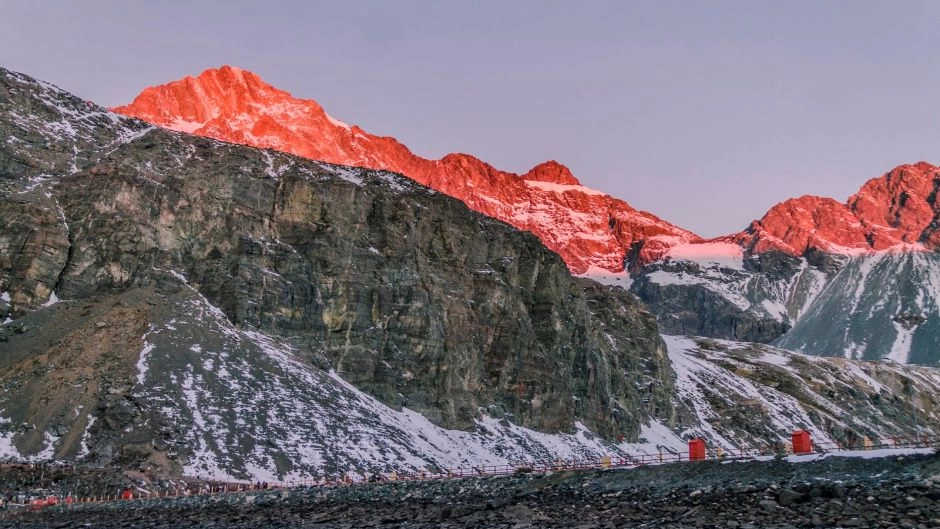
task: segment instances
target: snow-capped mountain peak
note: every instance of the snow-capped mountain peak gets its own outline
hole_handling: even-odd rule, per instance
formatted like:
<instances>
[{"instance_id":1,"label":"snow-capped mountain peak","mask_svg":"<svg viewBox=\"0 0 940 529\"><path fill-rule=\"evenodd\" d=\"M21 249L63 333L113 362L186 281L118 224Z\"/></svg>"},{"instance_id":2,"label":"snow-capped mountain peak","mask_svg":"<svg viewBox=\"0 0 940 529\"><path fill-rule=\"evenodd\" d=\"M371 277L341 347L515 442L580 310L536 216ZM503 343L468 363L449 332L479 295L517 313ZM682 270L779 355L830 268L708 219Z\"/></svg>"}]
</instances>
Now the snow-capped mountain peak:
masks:
<instances>
[{"instance_id":1,"label":"snow-capped mountain peak","mask_svg":"<svg viewBox=\"0 0 940 529\"><path fill-rule=\"evenodd\" d=\"M291 94L268 85L253 73L228 66L205 71L197 76L146 89L130 104L113 110L163 127L231 142L272 149L332 163L399 172L422 184L461 200L473 209L533 233L548 247L560 254L574 273L585 273L590 268L620 272L629 249L637 241L652 237L665 236L683 242L698 240L695 235L647 213L636 210L625 202L582 186L568 168L553 160L539 164L523 175L502 171L468 154L450 154L438 160L421 159L394 138L373 135L330 116L313 100L295 98ZM642 254L646 259L657 254L654 247Z\"/></svg>"},{"instance_id":2,"label":"snow-capped mountain peak","mask_svg":"<svg viewBox=\"0 0 940 529\"><path fill-rule=\"evenodd\" d=\"M940 210L937 205L935 192L940 182L940 168L925 162L900 166L865 183L845 204L832 199L808 195L787 200L771 208L761 220L753 222L747 230L735 235L742 245L757 253L769 250L778 250L795 255L801 255L811 250L844 255L857 255L888 250L913 251L935 248L940 240L935 220Z\"/></svg>"}]
</instances>

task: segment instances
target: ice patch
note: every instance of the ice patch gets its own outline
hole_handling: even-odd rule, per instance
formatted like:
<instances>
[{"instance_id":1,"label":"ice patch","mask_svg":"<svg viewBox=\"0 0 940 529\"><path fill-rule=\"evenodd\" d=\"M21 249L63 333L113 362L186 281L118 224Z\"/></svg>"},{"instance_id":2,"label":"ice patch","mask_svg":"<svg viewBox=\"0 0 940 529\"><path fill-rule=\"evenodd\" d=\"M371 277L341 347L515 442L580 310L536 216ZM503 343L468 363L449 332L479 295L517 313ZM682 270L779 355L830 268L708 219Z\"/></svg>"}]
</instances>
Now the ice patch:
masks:
<instances>
[{"instance_id":1,"label":"ice patch","mask_svg":"<svg viewBox=\"0 0 940 529\"><path fill-rule=\"evenodd\" d=\"M629 289L632 284L633 280L626 271L617 272L613 272L594 265L590 265L585 273L577 276L593 280L601 284L612 286L619 286L625 289Z\"/></svg>"},{"instance_id":2,"label":"ice patch","mask_svg":"<svg viewBox=\"0 0 940 529\"><path fill-rule=\"evenodd\" d=\"M523 180L527 187L549 192L562 194L572 192L588 195L603 196L608 196L603 192L591 189L581 185L562 184L547 182L532 180Z\"/></svg>"},{"instance_id":3,"label":"ice patch","mask_svg":"<svg viewBox=\"0 0 940 529\"><path fill-rule=\"evenodd\" d=\"M710 267L714 266L738 270L743 270L743 249L737 244L726 242L705 242L701 243L690 243L676 245L669 250L667 257L674 260L688 261L695 262L704 267Z\"/></svg>"},{"instance_id":4,"label":"ice patch","mask_svg":"<svg viewBox=\"0 0 940 529\"><path fill-rule=\"evenodd\" d=\"M348 131L351 131L351 127L344 122L334 118L327 113L325 111L324 114L329 122L335 126L340 127Z\"/></svg>"}]
</instances>

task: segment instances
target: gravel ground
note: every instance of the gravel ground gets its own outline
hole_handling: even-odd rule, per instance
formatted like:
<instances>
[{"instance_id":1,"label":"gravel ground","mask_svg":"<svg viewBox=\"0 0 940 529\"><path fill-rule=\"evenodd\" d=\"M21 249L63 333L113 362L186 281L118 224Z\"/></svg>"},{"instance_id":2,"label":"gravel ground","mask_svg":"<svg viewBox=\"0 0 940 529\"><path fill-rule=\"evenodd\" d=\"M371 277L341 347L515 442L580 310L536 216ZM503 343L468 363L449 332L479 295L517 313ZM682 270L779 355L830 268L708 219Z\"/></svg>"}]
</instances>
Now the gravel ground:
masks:
<instances>
[{"instance_id":1,"label":"gravel ground","mask_svg":"<svg viewBox=\"0 0 940 529\"><path fill-rule=\"evenodd\" d=\"M388 527L412 528L549 527L583 528L628 527L672 528L715 527L746 529L750 528L859 527L940 528L940 455L922 455L871 459L832 457L814 462L796 464L781 460L758 462L703 462L630 469L416 482L402 482L323 488L277 490L174 499L124 501L107 504L47 508L39 513L27 513L0 521L0 527L35 528L93 527L162 528L321 528Z\"/></svg>"}]
</instances>

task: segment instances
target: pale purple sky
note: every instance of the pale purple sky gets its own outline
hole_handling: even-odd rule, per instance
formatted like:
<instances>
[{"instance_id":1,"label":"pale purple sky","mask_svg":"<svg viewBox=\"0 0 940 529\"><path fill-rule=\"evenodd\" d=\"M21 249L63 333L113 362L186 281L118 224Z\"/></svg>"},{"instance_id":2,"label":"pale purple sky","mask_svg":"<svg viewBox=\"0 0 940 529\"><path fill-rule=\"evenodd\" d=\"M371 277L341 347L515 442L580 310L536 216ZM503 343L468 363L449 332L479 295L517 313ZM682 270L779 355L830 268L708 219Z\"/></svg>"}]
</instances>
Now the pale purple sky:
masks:
<instances>
[{"instance_id":1,"label":"pale purple sky","mask_svg":"<svg viewBox=\"0 0 940 529\"><path fill-rule=\"evenodd\" d=\"M900 164L921 160L940 163L940 2L800 1L481 1L215 2L71 2L3 0L0 21L0 66L30 74L108 106L127 103L142 89L227 63L251 70L275 86L320 102L331 115L380 135L393 135L421 156L435 158L449 152L468 152L502 169L521 173L543 160L557 159L587 184L707 237L740 230L774 204L792 196L816 194L844 200L866 180Z\"/></svg>"}]
</instances>

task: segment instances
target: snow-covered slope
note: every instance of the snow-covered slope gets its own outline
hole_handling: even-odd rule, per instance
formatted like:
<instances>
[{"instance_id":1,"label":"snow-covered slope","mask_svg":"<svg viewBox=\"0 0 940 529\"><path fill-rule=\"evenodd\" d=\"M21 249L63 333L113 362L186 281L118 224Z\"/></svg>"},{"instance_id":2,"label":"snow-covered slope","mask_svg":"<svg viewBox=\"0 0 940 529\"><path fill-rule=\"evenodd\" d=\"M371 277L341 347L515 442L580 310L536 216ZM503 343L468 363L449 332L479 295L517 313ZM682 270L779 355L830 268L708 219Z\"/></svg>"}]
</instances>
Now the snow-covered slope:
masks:
<instances>
[{"instance_id":1,"label":"snow-covered slope","mask_svg":"<svg viewBox=\"0 0 940 529\"><path fill-rule=\"evenodd\" d=\"M940 366L940 314L937 297L940 292L940 255L929 253L884 252L877 254L850 258L826 284L805 313L796 318L793 328L776 341L780 346L799 351L858 359L886 359L896 362Z\"/></svg>"},{"instance_id":2,"label":"snow-covered slope","mask_svg":"<svg viewBox=\"0 0 940 529\"><path fill-rule=\"evenodd\" d=\"M623 443L620 447L600 439L579 424L577 434L539 433L490 416L483 409L478 412L475 431L447 430L434 425L420 414L407 408L394 410L352 386L333 371L323 371L301 360L297 350L261 332L234 328L224 315L188 286L172 301L171 320L154 322L147 333L137 364L137 384L132 391L149 423L173 425L179 432L172 448L180 452L186 474L218 477L278 481L340 474L344 472L368 473L533 462L549 463L559 459L596 459L605 454L630 454L651 450L648 445ZM656 423L646 429L657 430Z\"/></svg>"},{"instance_id":3,"label":"snow-covered slope","mask_svg":"<svg viewBox=\"0 0 940 529\"><path fill-rule=\"evenodd\" d=\"M649 305L666 333L707 335L746 341L770 342L784 333L809 310L828 280L827 274L804 257L794 257L777 251L745 256L740 246L726 242L676 246L662 259L643 268L637 273L630 289Z\"/></svg>"},{"instance_id":4,"label":"snow-covered slope","mask_svg":"<svg viewBox=\"0 0 940 529\"><path fill-rule=\"evenodd\" d=\"M409 408L392 409L343 380L335 371L318 368L305 361L299 350L260 331L237 328L177 273L165 272L163 294L139 292L131 296L154 308L140 341L140 351L130 359L133 384L127 388L116 379L109 389L113 404L92 407L78 404L65 430L54 426L41 432L21 427L9 418L22 396L15 391L0 392L0 457L41 461L53 458L121 462L131 451L151 465L165 464L164 453L186 474L205 478L280 481L383 472L531 463L549 464L559 460L597 460L606 454L623 456L656 452L660 447L680 449L683 442L655 420L643 427L643 442L614 444L599 438L578 422L575 433L544 433L521 427L479 409L473 431L443 429ZM56 311L56 322L79 303L63 302L31 314L33 324L42 320L43 312ZM74 430L80 439L78 450L68 448ZM39 442L29 442L38 432ZM6 386L20 385L7 379ZM114 425L121 426L115 437Z\"/></svg>"},{"instance_id":5,"label":"snow-covered slope","mask_svg":"<svg viewBox=\"0 0 940 529\"><path fill-rule=\"evenodd\" d=\"M28 172L37 179L77 171L80 165L89 162L89 155L112 149L141 137L154 127L109 111L104 108L83 100L51 84L0 67L0 113L5 155L0 160L0 182ZM37 157L37 143L43 146L41 157Z\"/></svg>"},{"instance_id":6,"label":"snow-covered slope","mask_svg":"<svg viewBox=\"0 0 940 529\"><path fill-rule=\"evenodd\" d=\"M940 432L935 396L940 392L940 370L924 367L909 367L887 362L868 362L808 356L764 345L700 338L665 336L671 361L677 376L677 401L684 409L682 437L703 436L713 445L732 451L743 447L758 448L768 444L788 442L794 429L806 429L817 443L844 442L858 446L865 436L875 443L890 443L895 436L936 435Z\"/></svg>"},{"instance_id":7,"label":"snow-covered slope","mask_svg":"<svg viewBox=\"0 0 940 529\"><path fill-rule=\"evenodd\" d=\"M298 348L258 330L235 327L179 274L168 271L161 281L165 293L144 295L145 304L157 307L140 337L140 351L131 357L133 382L123 399L137 406L127 427L114 438L107 425L121 417L112 409L76 410L84 414L81 451L61 458L100 457L109 445L131 446L150 435L159 440L155 446L174 460L188 475L226 479L284 481L376 472L436 470L459 467L533 463L551 464L559 459L596 461L605 455L623 457L685 452L688 438L699 437L731 454L743 450L768 453L789 440L794 429L808 429L816 443L860 444L865 436L877 443L889 443L894 436L938 435L940 427L934 400L940 389L940 374L936 369L811 357L763 345L673 336L665 337L676 380L679 423L674 429L649 416L636 442L605 441L579 423L574 434L537 432L479 411L470 431L442 429L409 408L393 409L354 387L332 371L312 366ZM17 448L28 431L0 424L0 448L3 456L39 460L59 454L69 435L46 431L38 448L26 453ZM0 395L0 409L10 409L15 393ZM39 311L68 310L69 301Z\"/></svg>"}]
</instances>

